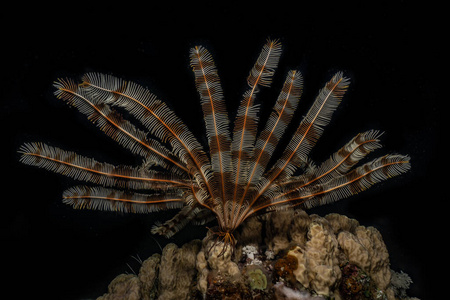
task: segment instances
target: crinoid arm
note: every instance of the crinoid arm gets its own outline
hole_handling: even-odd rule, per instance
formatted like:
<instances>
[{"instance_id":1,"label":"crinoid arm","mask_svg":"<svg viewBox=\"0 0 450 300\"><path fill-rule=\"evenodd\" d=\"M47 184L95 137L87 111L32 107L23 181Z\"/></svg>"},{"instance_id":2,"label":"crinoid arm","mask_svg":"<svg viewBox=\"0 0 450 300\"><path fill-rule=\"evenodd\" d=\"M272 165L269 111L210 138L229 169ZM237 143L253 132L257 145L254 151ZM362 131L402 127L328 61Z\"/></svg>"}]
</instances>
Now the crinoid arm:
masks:
<instances>
[{"instance_id":1,"label":"crinoid arm","mask_svg":"<svg viewBox=\"0 0 450 300\"><path fill-rule=\"evenodd\" d=\"M19 151L22 155L20 159L23 163L39 167L82 181L99 185L126 189L127 191L98 187L79 186L68 189L63 194L63 203L70 205L76 209L89 209L115 211L129 213L148 213L168 209L182 208L186 201L186 193L189 193L191 184L187 179L174 175L151 170L139 170L130 166L115 166L110 164L97 162L96 160L78 155L73 152L66 151L40 143L23 144ZM133 189L153 191L149 194L130 191Z\"/></svg>"},{"instance_id":2,"label":"crinoid arm","mask_svg":"<svg viewBox=\"0 0 450 300\"><path fill-rule=\"evenodd\" d=\"M178 158L182 164L186 166L183 173L193 179L191 187L197 186L196 190L191 192L195 194L201 194L194 197L200 206L214 211L214 204L210 195L218 189L213 189L214 179L210 160L197 140L188 128L165 103L147 89L135 83L126 81L113 76L96 73L87 73L82 78L83 82L80 86L84 93L94 98L103 103L125 110L149 130L150 133L163 143L169 143L171 154ZM150 163L155 164L151 158ZM170 228L177 228L175 225Z\"/></svg>"},{"instance_id":3,"label":"crinoid arm","mask_svg":"<svg viewBox=\"0 0 450 300\"><path fill-rule=\"evenodd\" d=\"M246 217L259 211L275 210L285 207L301 207L305 209L337 201L356 194L369 188L375 184L407 172L410 168L410 158L407 156L392 154L381 157L363 165L343 175L334 177L326 182L318 184L313 184L314 179L311 179L307 182L298 182L299 185L295 188L291 186L287 189L280 188L279 186L274 187L271 191L266 193L252 209L251 213L248 213Z\"/></svg>"},{"instance_id":4,"label":"crinoid arm","mask_svg":"<svg viewBox=\"0 0 450 300\"><path fill-rule=\"evenodd\" d=\"M303 79L301 73L295 70L292 70L287 73L286 79L281 92L275 104L271 114L264 128L261 132L256 142L252 156L249 178L249 184L254 186L265 171L278 143L291 121L300 99L303 89Z\"/></svg>"},{"instance_id":5,"label":"crinoid arm","mask_svg":"<svg viewBox=\"0 0 450 300\"><path fill-rule=\"evenodd\" d=\"M270 183L276 180L283 180L293 174L298 167L308 160L309 153L323 133L324 128L330 121L332 115L338 106L349 85L349 79L344 77L342 72L338 72L333 77L320 92L309 111L300 124L293 136L291 140L286 147L281 157L267 175Z\"/></svg>"},{"instance_id":6,"label":"crinoid arm","mask_svg":"<svg viewBox=\"0 0 450 300\"><path fill-rule=\"evenodd\" d=\"M281 44L275 40L268 40L266 44L264 45L258 58L250 72L247 81L249 88L245 93L238 109L236 118L234 123L232 144L233 162L233 170L232 181L234 185L233 199L240 198L238 194L242 194L242 188L252 179L248 177L248 170L252 162L252 157L258 130L258 119L259 105L255 105L255 99L260 87L269 87L280 58L281 52Z\"/></svg>"},{"instance_id":7,"label":"crinoid arm","mask_svg":"<svg viewBox=\"0 0 450 300\"><path fill-rule=\"evenodd\" d=\"M191 49L190 56L190 64L194 73L195 79L195 84L200 97L201 106L203 112L209 148L212 170L213 179L211 182L210 195L215 199L214 201L220 216L224 215L224 224L227 223L227 210L225 208L229 195L227 189L230 179L232 167L231 154L231 143L229 121L219 76L212 56L207 49L201 46L197 46Z\"/></svg>"},{"instance_id":8,"label":"crinoid arm","mask_svg":"<svg viewBox=\"0 0 450 300\"><path fill-rule=\"evenodd\" d=\"M299 189L314 184L323 183L345 174L361 160L373 151L381 147L379 140L381 134L379 131L372 130L361 133L356 136L344 146L335 153L327 160L317 167L312 167L302 175L292 176L286 180L278 183L278 185L284 189Z\"/></svg>"},{"instance_id":9,"label":"crinoid arm","mask_svg":"<svg viewBox=\"0 0 450 300\"><path fill-rule=\"evenodd\" d=\"M169 220L165 221L164 223L158 222L155 223L151 230L152 234L158 234L170 238L189 223L193 221L198 214L200 214L205 210L200 206L193 203L190 205L185 205L174 217Z\"/></svg>"},{"instance_id":10,"label":"crinoid arm","mask_svg":"<svg viewBox=\"0 0 450 300\"><path fill-rule=\"evenodd\" d=\"M322 134L324 128L329 122L333 113L336 109L349 85L349 80L343 76L342 72L337 72L319 93L310 109L301 122L289 143L287 145L281 156L275 164L260 177L258 183L247 196L249 200L249 204L239 217L235 219L235 223L241 223L253 210L253 206L260 202L259 198L263 196L266 192L272 194L272 190L277 187L277 182L282 182L289 179L299 167L305 164L309 159L308 155Z\"/></svg>"},{"instance_id":11,"label":"crinoid arm","mask_svg":"<svg viewBox=\"0 0 450 300\"><path fill-rule=\"evenodd\" d=\"M181 208L184 204L183 193L178 190L170 192L165 192L161 194L145 194L134 192L133 193L100 187L75 186L67 190L63 194L63 203L70 205L76 209L91 209L107 211L115 211L127 213L148 213L168 209Z\"/></svg>"},{"instance_id":12,"label":"crinoid arm","mask_svg":"<svg viewBox=\"0 0 450 300\"><path fill-rule=\"evenodd\" d=\"M86 94L91 95L99 101L117 107L124 109L133 116L148 129L151 134L163 142L169 142L172 148L171 151L175 155L185 164L188 171L204 187L211 178L210 173L211 166L208 158L201 145L186 126L165 103L147 89L135 83L126 81L113 76L96 73L87 73L82 78L83 81L81 85L82 89Z\"/></svg>"},{"instance_id":13,"label":"crinoid arm","mask_svg":"<svg viewBox=\"0 0 450 300\"><path fill-rule=\"evenodd\" d=\"M58 98L77 108L80 112L86 115L90 121L97 125L100 129L113 139L133 153L144 158L150 157L154 163L173 172L182 173L187 171L186 167L163 145L159 141L149 138L147 133L137 128L128 121L123 118L118 112L114 110L101 98L94 94L88 93L83 87L83 85L79 86L69 79L55 82L56 91L55 94Z\"/></svg>"},{"instance_id":14,"label":"crinoid arm","mask_svg":"<svg viewBox=\"0 0 450 300\"><path fill-rule=\"evenodd\" d=\"M27 143L22 146L19 151L21 154L20 162L30 165L35 166L79 180L105 186L135 189L155 189L181 188L191 187L187 178L173 174L151 170L140 170L131 166L116 166L106 163L102 163L90 158L76 154L75 152L67 151L41 143Z\"/></svg>"}]
</instances>

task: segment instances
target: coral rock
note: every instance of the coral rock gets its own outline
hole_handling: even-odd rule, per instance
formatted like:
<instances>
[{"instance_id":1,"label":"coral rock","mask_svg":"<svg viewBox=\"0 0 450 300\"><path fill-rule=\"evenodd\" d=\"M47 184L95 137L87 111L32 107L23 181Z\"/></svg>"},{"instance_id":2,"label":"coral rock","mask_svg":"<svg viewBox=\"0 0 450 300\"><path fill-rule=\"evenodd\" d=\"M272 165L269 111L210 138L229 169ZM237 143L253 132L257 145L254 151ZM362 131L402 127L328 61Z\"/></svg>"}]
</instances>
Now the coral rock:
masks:
<instances>
[{"instance_id":1,"label":"coral rock","mask_svg":"<svg viewBox=\"0 0 450 300\"><path fill-rule=\"evenodd\" d=\"M158 278L159 266L161 255L157 254L153 254L152 256L143 262L141 267L139 273L138 277L142 284L141 288L143 300L147 300L154 299L154 295L156 291L157 286L155 286L156 279Z\"/></svg>"},{"instance_id":2,"label":"coral rock","mask_svg":"<svg viewBox=\"0 0 450 300\"><path fill-rule=\"evenodd\" d=\"M200 251L197 255L197 261L196 266L198 274L197 285L198 290L203 294L206 294L207 289L208 285L208 281L207 280L209 272L208 265L205 255L203 251Z\"/></svg>"},{"instance_id":3,"label":"coral rock","mask_svg":"<svg viewBox=\"0 0 450 300\"><path fill-rule=\"evenodd\" d=\"M343 231L354 232L355 229L360 225L358 221L354 219L348 218L347 216L338 214L336 213L333 213L326 215L325 218L326 219L336 235L340 232Z\"/></svg>"},{"instance_id":4,"label":"coral rock","mask_svg":"<svg viewBox=\"0 0 450 300\"><path fill-rule=\"evenodd\" d=\"M296 211L294 217L293 215L292 225L289 232L291 237L292 242L299 246L304 247L306 243L307 239L307 237L308 229L312 221L310 217L305 211L301 210L300 211Z\"/></svg>"},{"instance_id":5,"label":"coral rock","mask_svg":"<svg viewBox=\"0 0 450 300\"><path fill-rule=\"evenodd\" d=\"M293 218L294 212L289 210L287 211L282 211L275 213L270 214L267 216L266 227L266 237L265 242L268 247L276 254L281 250L288 248L290 243L288 236L289 229L291 228L291 223Z\"/></svg>"},{"instance_id":6,"label":"coral rock","mask_svg":"<svg viewBox=\"0 0 450 300\"><path fill-rule=\"evenodd\" d=\"M174 244L168 244L163 250L161 258L159 277L159 299L183 299L189 294L192 283L197 274L196 269L196 258L201 246L201 241L195 240L186 244L179 248Z\"/></svg>"},{"instance_id":7,"label":"coral rock","mask_svg":"<svg viewBox=\"0 0 450 300\"><path fill-rule=\"evenodd\" d=\"M97 300L118 300L122 299L137 300L141 300L141 295L140 291L141 287L141 283L136 275L132 275L120 274L116 278L112 280L108 287L108 293L102 296L97 298Z\"/></svg>"},{"instance_id":8,"label":"coral rock","mask_svg":"<svg viewBox=\"0 0 450 300\"><path fill-rule=\"evenodd\" d=\"M228 248L226 250L223 254L223 247L224 247L223 243L218 243L211 247L208 242L207 249L211 249L204 253L208 254L207 259L208 265L210 269L216 271L221 274L232 277L235 276L239 276L240 272L239 268L235 262L231 261L232 249Z\"/></svg>"},{"instance_id":9,"label":"coral rock","mask_svg":"<svg viewBox=\"0 0 450 300\"><path fill-rule=\"evenodd\" d=\"M361 226L357 221L337 214L331 214L324 217L309 215L302 211L292 212L282 211L258 218L249 219L244 225L240 233L237 249L223 248L223 243L208 236L202 242L198 240L190 242L179 248L174 244L168 244L163 250L162 255L156 254L143 262L138 276L132 275L118 275L108 287L108 292L97 300L130 299L261 299L334 299L338 300L357 299L409 299L405 294L412 280L405 273L397 273L389 269L389 255L379 231L372 227Z\"/></svg>"},{"instance_id":10,"label":"coral rock","mask_svg":"<svg viewBox=\"0 0 450 300\"><path fill-rule=\"evenodd\" d=\"M334 287L338 279L340 279L341 274L337 257L338 244L332 232L328 231L321 223L312 223L309 230L308 235L309 239L306 243L306 254L309 272L308 275L311 287L320 295L330 296L330 288Z\"/></svg>"},{"instance_id":11,"label":"coral rock","mask_svg":"<svg viewBox=\"0 0 450 300\"><path fill-rule=\"evenodd\" d=\"M338 236L339 245L342 249L350 263L354 264L361 268L371 276L381 290L385 290L390 283L391 273L389 266L389 255L380 233L373 227L366 227L360 226L355 229L354 234L349 232L341 232Z\"/></svg>"}]
</instances>

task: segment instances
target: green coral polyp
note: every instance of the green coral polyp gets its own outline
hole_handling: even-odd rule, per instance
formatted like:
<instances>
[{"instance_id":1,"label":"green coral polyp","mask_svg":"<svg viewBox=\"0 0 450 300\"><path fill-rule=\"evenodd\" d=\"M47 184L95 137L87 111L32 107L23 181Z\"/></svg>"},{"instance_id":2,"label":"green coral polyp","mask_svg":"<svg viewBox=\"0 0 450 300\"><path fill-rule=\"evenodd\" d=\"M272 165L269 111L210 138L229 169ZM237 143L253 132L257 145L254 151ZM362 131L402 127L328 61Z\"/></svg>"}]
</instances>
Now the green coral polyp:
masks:
<instances>
[{"instance_id":1,"label":"green coral polyp","mask_svg":"<svg viewBox=\"0 0 450 300\"><path fill-rule=\"evenodd\" d=\"M258 289L259 290L265 290L267 287L267 278L261 269L253 269L255 270L251 270L248 274L248 279L250 286L252 290Z\"/></svg>"}]
</instances>

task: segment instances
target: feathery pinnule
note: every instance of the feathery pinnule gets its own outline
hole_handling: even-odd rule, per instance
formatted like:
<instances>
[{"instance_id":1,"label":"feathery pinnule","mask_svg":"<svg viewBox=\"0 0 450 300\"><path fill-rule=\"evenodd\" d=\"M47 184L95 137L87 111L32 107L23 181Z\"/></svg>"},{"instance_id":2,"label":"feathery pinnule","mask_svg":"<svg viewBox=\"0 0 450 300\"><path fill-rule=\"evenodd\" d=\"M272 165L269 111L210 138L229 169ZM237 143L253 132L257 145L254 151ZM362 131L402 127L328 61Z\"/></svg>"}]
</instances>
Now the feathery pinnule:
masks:
<instances>
[{"instance_id":1,"label":"feathery pinnule","mask_svg":"<svg viewBox=\"0 0 450 300\"><path fill-rule=\"evenodd\" d=\"M307 209L316 206L322 205L348 197L363 191L375 184L406 172L410 169L409 157L401 155L386 155L363 165L346 174L332 179L322 184L317 184L302 188L293 189L288 191L280 192L281 189L277 190L278 194L274 196L275 192L266 197L261 197L259 202L253 206L251 210L245 213L243 220L260 211L269 211L283 208L284 207L300 207Z\"/></svg>"},{"instance_id":2,"label":"feathery pinnule","mask_svg":"<svg viewBox=\"0 0 450 300\"><path fill-rule=\"evenodd\" d=\"M252 151L254 149L258 126L258 118L259 106L254 103L256 95L260 86L269 87L280 58L281 52L281 44L276 40L268 40L264 46L247 79L249 89L245 92L238 109L236 118L234 123L232 144L231 147L232 151L233 167L232 181L234 188L232 195L232 202L237 203L229 208L233 210L232 215L234 215L236 208L235 206L243 196L244 190L246 185L249 181L248 172L251 162Z\"/></svg>"},{"instance_id":3,"label":"feathery pinnule","mask_svg":"<svg viewBox=\"0 0 450 300\"><path fill-rule=\"evenodd\" d=\"M410 169L409 156L390 154L376 159L357 168L348 173L332 179L324 183L315 185L305 188L301 188L289 191L279 196L277 200L273 201L270 206L286 203L293 206L297 206L301 205L305 208L310 208L316 206L325 204L345 198L363 191L375 184L406 172ZM262 209L262 206L255 209Z\"/></svg>"},{"instance_id":4,"label":"feathery pinnule","mask_svg":"<svg viewBox=\"0 0 450 300\"><path fill-rule=\"evenodd\" d=\"M365 157L373 151L382 147L378 140L383 134L375 130L371 130L361 133L360 133L351 140L343 147L335 153L327 160L320 165L314 172L314 181L308 182L310 184L316 181L320 183L326 182L341 175L346 174L354 166Z\"/></svg>"},{"instance_id":5,"label":"feathery pinnule","mask_svg":"<svg viewBox=\"0 0 450 300\"><path fill-rule=\"evenodd\" d=\"M261 177L256 187L249 196L250 205L244 211L240 219L244 218L251 211L253 211L252 207L265 192L269 190L276 180L283 181L287 180L299 167L308 160L308 155L310 151L320 137L323 131L323 127L327 125L330 120L332 114L337 107L348 86L348 79L344 78L342 73L337 73L325 86L319 93L310 109L298 127L291 140L286 147L281 157L269 171L265 175Z\"/></svg>"},{"instance_id":6,"label":"feathery pinnule","mask_svg":"<svg viewBox=\"0 0 450 300\"><path fill-rule=\"evenodd\" d=\"M300 73L296 71L289 71L280 94L269 118L264 128L259 135L253 148L251 153L248 158L248 164L246 170L247 174L241 177L246 180L242 183L239 193L236 193L236 202L234 212L241 210L248 191L257 185L266 169L270 159L287 126L290 122L292 118L302 92L302 77ZM235 216L232 221L235 222Z\"/></svg>"},{"instance_id":7,"label":"feathery pinnule","mask_svg":"<svg viewBox=\"0 0 450 300\"><path fill-rule=\"evenodd\" d=\"M181 209L172 219L154 226L151 232L170 237L189 223L204 224L214 219L218 222L218 230L212 231L225 245L222 252L236 243L232 232L249 217L276 209L293 208L308 208L338 200L360 192L375 184L408 171L410 167L409 156L393 154L383 156L358 166L367 155L381 147L379 143L380 132L372 130L358 134L318 167L310 158L310 153L340 102L350 82L341 72L336 73L320 92L287 145L279 145L293 117L303 90L303 78L297 70L289 71L274 107L266 123L259 127L259 107L254 98L261 88L270 85L281 54L281 44L275 40L267 40L247 79L248 88L240 102L232 132L218 73L212 55L201 45L190 50L190 61L203 112L209 149L209 155L188 128L165 103L147 89L137 84L109 75L90 73L84 75L79 85L70 79L61 79L55 83L57 97L75 107L107 135L143 160L139 166L116 166L41 143L26 143L20 148L21 162L46 169L96 186L74 186L63 193L63 202L75 208L82 208L137 213L147 213L176 208ZM124 110L140 123L144 130L134 125L119 113ZM273 158L278 147L281 152L279 159Z\"/></svg>"},{"instance_id":8,"label":"feathery pinnule","mask_svg":"<svg viewBox=\"0 0 450 300\"><path fill-rule=\"evenodd\" d=\"M109 75L105 75L97 73L87 73L82 78L83 82L81 86L86 93L100 99L105 103L124 108L148 129L150 133L163 142L169 142L172 148L172 153L178 157L186 166L190 174L197 180L198 184L206 186L210 178L210 163L202 147L187 127L164 102L160 100L152 93L147 89L132 82L127 82L119 78Z\"/></svg>"},{"instance_id":9,"label":"feathery pinnule","mask_svg":"<svg viewBox=\"0 0 450 300\"><path fill-rule=\"evenodd\" d=\"M32 165L43 168L56 173L62 174L73 179L93 183L100 185L105 186L135 189L161 189L190 187L190 182L185 178L176 175L172 173L161 172L153 170L140 170L130 166L116 166L106 163L102 163L90 158L79 155L74 152L67 151L40 143L29 143L22 145L19 151L22 155L20 161L25 164Z\"/></svg>"},{"instance_id":10,"label":"feathery pinnule","mask_svg":"<svg viewBox=\"0 0 450 300\"><path fill-rule=\"evenodd\" d=\"M281 157L275 165L268 176L271 181L278 179L284 178L293 174L296 169L308 160L308 155L322 134L324 128L329 122L334 111L335 111L348 87L349 80L343 77L343 74L339 72L331 79L319 93L315 101L290 141L287 146Z\"/></svg>"},{"instance_id":11,"label":"feathery pinnule","mask_svg":"<svg viewBox=\"0 0 450 300\"><path fill-rule=\"evenodd\" d=\"M285 189L298 189L314 183L322 183L347 173L351 168L367 155L376 149L381 148L381 144L379 142L379 138L382 134L378 131L374 130L370 130L363 133L360 133L351 140L318 167L311 168L303 174L298 176L292 176L287 180L279 184L281 186Z\"/></svg>"},{"instance_id":12,"label":"feathery pinnule","mask_svg":"<svg viewBox=\"0 0 450 300\"><path fill-rule=\"evenodd\" d=\"M218 210L224 212L225 223L228 222L226 205L229 195L227 192L227 186L230 180L232 166L231 155L231 141L228 115L223 97L222 89L216 67L211 54L203 46L197 46L191 49L190 58L190 63L195 76L195 84L200 96L201 106L203 111L209 148L212 170L214 175L213 186L211 190L211 196L217 199Z\"/></svg>"},{"instance_id":13,"label":"feathery pinnule","mask_svg":"<svg viewBox=\"0 0 450 300\"><path fill-rule=\"evenodd\" d=\"M114 110L100 98L94 97L89 97L89 94L85 93L83 88L79 88L72 80L65 80L61 79L53 85L58 89L54 92L58 98L68 102L71 105L75 107L82 113L86 115L90 121L97 125L101 130L124 147L130 150L131 152L143 157L150 157L157 165L175 172L179 173L186 169L183 165L177 158L173 156L169 150L156 140L148 138L148 133L138 129Z\"/></svg>"},{"instance_id":14,"label":"feathery pinnule","mask_svg":"<svg viewBox=\"0 0 450 300\"><path fill-rule=\"evenodd\" d=\"M290 122L296 109L302 93L303 84L303 80L301 75L298 71L292 70L288 74L280 94L265 127L261 132L259 136L252 154L249 183L254 186L263 174L266 169L270 159L274 152L276 147Z\"/></svg>"},{"instance_id":15,"label":"feathery pinnule","mask_svg":"<svg viewBox=\"0 0 450 300\"><path fill-rule=\"evenodd\" d=\"M109 211L115 211L127 213L148 213L168 209L181 208L184 204L184 200L180 191L176 191L168 193L149 195L135 192L133 193L100 187L76 186L64 191L63 196L63 203L70 205L76 209L91 209Z\"/></svg>"}]
</instances>

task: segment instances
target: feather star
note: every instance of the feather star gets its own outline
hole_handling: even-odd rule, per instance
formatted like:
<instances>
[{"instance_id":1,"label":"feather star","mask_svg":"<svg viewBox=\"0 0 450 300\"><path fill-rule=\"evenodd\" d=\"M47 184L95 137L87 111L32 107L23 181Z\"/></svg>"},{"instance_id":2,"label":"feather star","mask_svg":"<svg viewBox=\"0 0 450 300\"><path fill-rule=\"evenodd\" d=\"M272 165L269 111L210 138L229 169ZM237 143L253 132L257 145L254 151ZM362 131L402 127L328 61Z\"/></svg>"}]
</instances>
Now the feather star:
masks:
<instances>
[{"instance_id":1,"label":"feather star","mask_svg":"<svg viewBox=\"0 0 450 300\"><path fill-rule=\"evenodd\" d=\"M294 114L303 90L303 78L298 70L288 72L279 96L265 125L258 133L259 105L255 104L255 99L261 88L270 86L281 55L281 44L276 40L267 40L247 79L248 88L241 101L232 127L229 120L219 78L212 55L201 45L190 50L190 63L193 70L203 112L209 147L209 154L188 128L165 103L143 86L108 75L92 73L84 74L80 85L69 79L60 79L54 84L56 97L75 107L107 135L142 159L141 166L112 165L41 143L26 143L20 148L21 162L46 169L96 186L75 186L63 192L63 202L77 209L93 209L137 213L148 213L166 209L180 208L179 212L172 219L153 227L151 232L170 237L188 223L205 224L215 219L218 223L218 229L213 236L224 243L224 249L235 246L234 230L249 217L278 209L297 208L305 209L338 200L365 190L374 184L405 172L410 169L409 156L393 154L383 156L356 167L366 155L380 147L378 131L372 130L358 134L322 164L316 166L308 156L340 102L349 85L349 80L340 72L336 73L319 92L312 106L275 162L271 159ZM119 113L121 108L142 124L147 131L139 129Z\"/></svg>"}]
</instances>

